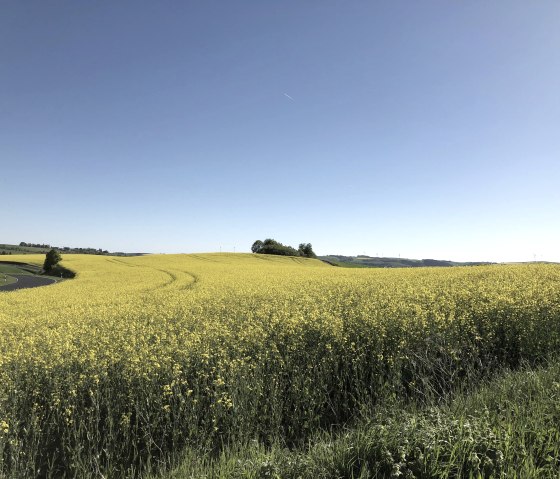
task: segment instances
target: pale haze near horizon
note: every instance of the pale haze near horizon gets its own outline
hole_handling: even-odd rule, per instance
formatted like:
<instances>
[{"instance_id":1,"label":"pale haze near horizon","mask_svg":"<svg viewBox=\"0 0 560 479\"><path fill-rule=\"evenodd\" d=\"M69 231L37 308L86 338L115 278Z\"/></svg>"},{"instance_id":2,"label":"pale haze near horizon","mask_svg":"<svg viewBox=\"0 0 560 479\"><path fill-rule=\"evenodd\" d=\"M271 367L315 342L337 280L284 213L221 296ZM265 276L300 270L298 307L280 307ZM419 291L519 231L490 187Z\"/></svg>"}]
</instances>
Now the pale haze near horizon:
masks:
<instances>
[{"instance_id":1,"label":"pale haze near horizon","mask_svg":"<svg viewBox=\"0 0 560 479\"><path fill-rule=\"evenodd\" d=\"M560 261L560 93L560 2L495 1L491 2L397 1L375 2L143 2L103 3L43 2L3 2L0 7L0 243L30 242L131 252L172 252L249 251L254 240L270 237L293 246L311 241L316 253L446 259L460 261Z\"/></svg>"}]
</instances>

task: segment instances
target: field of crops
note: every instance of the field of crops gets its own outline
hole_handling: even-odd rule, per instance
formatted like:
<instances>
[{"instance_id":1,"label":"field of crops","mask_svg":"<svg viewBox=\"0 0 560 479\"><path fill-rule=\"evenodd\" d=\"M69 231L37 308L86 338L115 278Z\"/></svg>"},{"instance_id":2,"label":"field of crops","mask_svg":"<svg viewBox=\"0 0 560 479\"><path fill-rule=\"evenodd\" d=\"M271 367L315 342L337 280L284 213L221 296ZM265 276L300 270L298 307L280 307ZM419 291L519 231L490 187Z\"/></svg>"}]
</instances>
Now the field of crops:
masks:
<instances>
[{"instance_id":1,"label":"field of crops","mask_svg":"<svg viewBox=\"0 0 560 479\"><path fill-rule=\"evenodd\" d=\"M281 443L287 447L299 447L320 430L332 430L395 399L427 403L502 368L540 362L560 351L560 267L555 265L500 266L383 270L334 268L316 260L258 255L207 254L203 255L160 255L126 258L65 254L62 265L78 273L76 278L53 286L0 294L0 477L131 477L167 464L175 452L188 449L211 455L232 444L254 441L264 445ZM11 256L8 260L42 263L43 256Z\"/></svg>"}]
</instances>

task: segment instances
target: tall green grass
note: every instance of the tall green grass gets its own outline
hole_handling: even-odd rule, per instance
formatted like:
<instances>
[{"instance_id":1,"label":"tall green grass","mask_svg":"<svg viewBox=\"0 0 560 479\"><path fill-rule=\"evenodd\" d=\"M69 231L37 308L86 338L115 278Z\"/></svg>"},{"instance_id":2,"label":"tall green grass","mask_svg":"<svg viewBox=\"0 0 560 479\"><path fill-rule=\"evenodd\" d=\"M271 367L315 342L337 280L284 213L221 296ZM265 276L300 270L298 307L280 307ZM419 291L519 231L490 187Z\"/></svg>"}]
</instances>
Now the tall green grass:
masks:
<instances>
[{"instance_id":1,"label":"tall green grass","mask_svg":"<svg viewBox=\"0 0 560 479\"><path fill-rule=\"evenodd\" d=\"M477 391L460 393L446 403L438 405L386 404L367 417L363 417L351 427L336 432L316 434L304 447L289 449L278 444L268 447L257 441L233 445L214 457L192 449L186 451L179 466L171 472L153 477L159 479L242 479L279 478L287 479L414 478L560 478L560 361L545 368L508 372L487 382Z\"/></svg>"}]
</instances>

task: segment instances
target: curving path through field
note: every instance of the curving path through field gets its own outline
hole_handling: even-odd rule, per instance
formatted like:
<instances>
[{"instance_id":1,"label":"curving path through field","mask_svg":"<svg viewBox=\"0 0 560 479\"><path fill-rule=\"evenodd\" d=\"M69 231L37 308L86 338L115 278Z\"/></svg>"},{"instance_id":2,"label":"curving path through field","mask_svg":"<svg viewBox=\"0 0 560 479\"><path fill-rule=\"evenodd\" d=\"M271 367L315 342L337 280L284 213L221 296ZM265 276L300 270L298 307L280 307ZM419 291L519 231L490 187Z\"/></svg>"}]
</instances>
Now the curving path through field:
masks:
<instances>
[{"instance_id":1,"label":"curving path through field","mask_svg":"<svg viewBox=\"0 0 560 479\"><path fill-rule=\"evenodd\" d=\"M12 291L20 289L31 288L49 285L56 282L54 279L27 275L10 274L10 276L17 279L17 282L4 286L0 286L0 292L7 291Z\"/></svg>"}]
</instances>

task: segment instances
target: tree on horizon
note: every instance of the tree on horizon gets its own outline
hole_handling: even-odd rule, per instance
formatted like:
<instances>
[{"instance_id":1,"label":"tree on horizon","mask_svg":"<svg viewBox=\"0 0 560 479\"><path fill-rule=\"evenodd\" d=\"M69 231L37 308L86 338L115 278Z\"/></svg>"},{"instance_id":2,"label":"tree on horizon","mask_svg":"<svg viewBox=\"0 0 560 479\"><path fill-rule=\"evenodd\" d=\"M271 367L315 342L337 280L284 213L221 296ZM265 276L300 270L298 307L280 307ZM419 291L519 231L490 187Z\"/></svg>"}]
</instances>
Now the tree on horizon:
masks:
<instances>
[{"instance_id":1,"label":"tree on horizon","mask_svg":"<svg viewBox=\"0 0 560 479\"><path fill-rule=\"evenodd\" d=\"M268 238L263 241L256 239L251 248L251 252L258 254L270 254L286 256L299 256L311 258L317 258L313 251L311 243L301 243L298 250L290 246L281 243L271 238Z\"/></svg>"}]
</instances>

